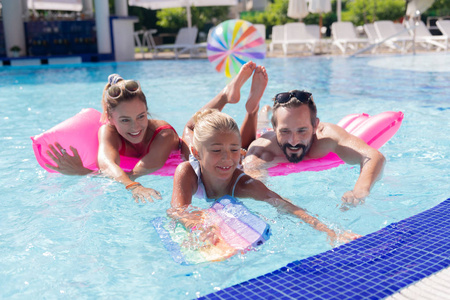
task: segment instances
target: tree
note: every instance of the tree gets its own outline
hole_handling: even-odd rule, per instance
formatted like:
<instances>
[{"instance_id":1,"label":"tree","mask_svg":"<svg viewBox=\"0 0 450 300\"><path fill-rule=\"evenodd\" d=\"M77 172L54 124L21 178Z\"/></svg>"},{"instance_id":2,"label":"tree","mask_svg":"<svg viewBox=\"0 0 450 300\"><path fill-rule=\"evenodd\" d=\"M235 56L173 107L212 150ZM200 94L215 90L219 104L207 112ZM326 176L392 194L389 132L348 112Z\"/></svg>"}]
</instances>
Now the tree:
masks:
<instances>
[{"instance_id":1,"label":"tree","mask_svg":"<svg viewBox=\"0 0 450 300\"><path fill-rule=\"evenodd\" d=\"M405 0L355 0L347 3L348 11L342 12L342 21L350 21L357 25L362 25L366 23L371 23L377 20L391 20L393 21L398 20L405 15ZM372 19L375 15L376 20Z\"/></svg>"},{"instance_id":2,"label":"tree","mask_svg":"<svg viewBox=\"0 0 450 300\"><path fill-rule=\"evenodd\" d=\"M206 24L210 24L214 22L219 23L227 19L229 8L225 6L216 6L214 7L191 7L192 24L197 27L200 31L204 30ZM187 27L187 15L185 6L178 8L172 8L164 9L157 11L156 16L158 20L157 25L168 29L177 30L182 27Z\"/></svg>"},{"instance_id":3,"label":"tree","mask_svg":"<svg viewBox=\"0 0 450 300\"><path fill-rule=\"evenodd\" d=\"M287 15L289 0L275 0L268 5L264 12L253 12L242 14L241 18L255 24L264 24L268 28L267 32L272 32L271 28L275 25L280 25L292 22L298 22L298 19L293 19L288 17ZM337 20L336 14L333 11L337 11L334 9L331 13L323 14L323 26L331 27L332 22ZM319 14L310 13L301 21L307 24L319 24ZM335 7L336 5L336 1L332 0L332 6Z\"/></svg>"},{"instance_id":4,"label":"tree","mask_svg":"<svg viewBox=\"0 0 450 300\"><path fill-rule=\"evenodd\" d=\"M450 0L435 0L435 1L431 7L425 12L424 11L422 16L426 19L427 16L449 16L450 14Z\"/></svg>"}]
</instances>

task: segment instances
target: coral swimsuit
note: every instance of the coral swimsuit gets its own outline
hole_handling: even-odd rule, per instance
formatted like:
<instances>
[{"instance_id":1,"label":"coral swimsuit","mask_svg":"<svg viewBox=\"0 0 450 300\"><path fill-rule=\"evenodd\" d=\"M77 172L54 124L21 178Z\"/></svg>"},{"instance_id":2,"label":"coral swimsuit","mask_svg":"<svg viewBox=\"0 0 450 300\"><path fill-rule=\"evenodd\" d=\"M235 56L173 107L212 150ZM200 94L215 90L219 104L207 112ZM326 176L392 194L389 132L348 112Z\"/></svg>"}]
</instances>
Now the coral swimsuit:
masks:
<instances>
[{"instance_id":1,"label":"coral swimsuit","mask_svg":"<svg viewBox=\"0 0 450 300\"><path fill-rule=\"evenodd\" d=\"M164 125L157 128L154 133L146 150L142 156L146 155L149 152L151 144L158 134L161 131L165 129L171 129L176 133L175 129L170 125ZM125 139L121 136L120 135L121 141L121 146L119 150L119 154L123 156L127 156L125 154L126 148ZM181 142L181 139L180 140ZM181 146L181 143L180 144Z\"/></svg>"}]
</instances>

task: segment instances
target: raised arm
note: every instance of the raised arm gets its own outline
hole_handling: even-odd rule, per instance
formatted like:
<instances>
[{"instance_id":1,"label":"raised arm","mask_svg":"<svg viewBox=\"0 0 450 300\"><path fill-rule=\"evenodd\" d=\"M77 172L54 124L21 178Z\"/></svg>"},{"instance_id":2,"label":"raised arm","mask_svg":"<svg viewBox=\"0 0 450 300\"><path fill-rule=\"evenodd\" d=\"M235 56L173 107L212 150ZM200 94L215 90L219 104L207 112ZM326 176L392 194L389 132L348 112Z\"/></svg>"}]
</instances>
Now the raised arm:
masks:
<instances>
[{"instance_id":1,"label":"raised arm","mask_svg":"<svg viewBox=\"0 0 450 300\"><path fill-rule=\"evenodd\" d=\"M386 158L377 150L371 147L358 137L350 134L340 127L336 125L327 123L323 130L320 134L324 137L328 137L334 149L332 151L336 153L343 161L349 164L360 164L360 174L353 189L345 193L342 198L343 202L351 205L355 205L363 201L368 196L373 185L381 177Z\"/></svg>"},{"instance_id":2,"label":"raised arm","mask_svg":"<svg viewBox=\"0 0 450 300\"><path fill-rule=\"evenodd\" d=\"M267 169L274 164L275 155L272 149L270 135L274 135L272 131L263 135L259 138L253 141L250 145L242 164L244 168L246 174L247 174L254 178L261 179L265 178L267 175Z\"/></svg>"}]
</instances>

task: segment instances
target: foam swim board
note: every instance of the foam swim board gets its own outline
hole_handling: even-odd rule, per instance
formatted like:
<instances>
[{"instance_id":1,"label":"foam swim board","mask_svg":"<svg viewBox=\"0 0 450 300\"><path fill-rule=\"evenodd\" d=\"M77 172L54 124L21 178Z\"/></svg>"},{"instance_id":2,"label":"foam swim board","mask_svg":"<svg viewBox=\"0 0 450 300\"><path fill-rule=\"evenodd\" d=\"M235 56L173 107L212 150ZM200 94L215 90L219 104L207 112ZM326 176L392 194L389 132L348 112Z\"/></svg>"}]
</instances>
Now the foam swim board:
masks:
<instances>
[{"instance_id":1,"label":"foam swim board","mask_svg":"<svg viewBox=\"0 0 450 300\"><path fill-rule=\"evenodd\" d=\"M224 260L238 253L242 253L262 244L270 238L270 226L257 216L250 212L246 207L231 196L224 196L216 201L210 208L206 209L206 217L205 224L212 225L219 229L218 235L219 241L214 245L202 243L196 239L199 232L186 230L182 225L166 217L155 218L151 222L165 247L172 257L175 262L185 265L189 265Z\"/></svg>"}]
</instances>

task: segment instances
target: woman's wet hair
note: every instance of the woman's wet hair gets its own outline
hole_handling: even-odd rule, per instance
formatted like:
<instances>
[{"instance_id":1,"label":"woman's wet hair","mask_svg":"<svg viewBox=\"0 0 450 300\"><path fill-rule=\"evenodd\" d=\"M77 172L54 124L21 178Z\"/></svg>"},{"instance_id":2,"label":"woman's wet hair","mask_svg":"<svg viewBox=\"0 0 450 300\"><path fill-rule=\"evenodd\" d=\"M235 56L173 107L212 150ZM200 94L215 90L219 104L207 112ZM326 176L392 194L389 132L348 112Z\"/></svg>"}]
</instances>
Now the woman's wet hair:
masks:
<instances>
[{"instance_id":1,"label":"woman's wet hair","mask_svg":"<svg viewBox=\"0 0 450 300\"><path fill-rule=\"evenodd\" d=\"M193 119L194 124L193 137L193 146L197 149L207 140L212 136L217 135L221 133L232 132L237 133L240 139L240 132L237 124L235 120L230 116L215 109L204 109L194 114Z\"/></svg>"},{"instance_id":2,"label":"woman's wet hair","mask_svg":"<svg viewBox=\"0 0 450 300\"><path fill-rule=\"evenodd\" d=\"M304 90L292 90L287 93L283 93L277 94L273 100L274 102L271 121L274 128L276 128L277 124L277 116L276 112L280 107L289 108L294 108L299 107L303 105L307 105L310 111L311 126L316 127L317 110L312 94ZM281 94L290 94L288 101L280 103L276 99L276 97ZM297 94L302 96L300 99L295 96Z\"/></svg>"},{"instance_id":3,"label":"woman's wet hair","mask_svg":"<svg viewBox=\"0 0 450 300\"><path fill-rule=\"evenodd\" d=\"M112 112L120 103L134 100L136 98L143 102L148 110L147 100L144 94L141 89L139 82L132 80L124 80L120 75L116 74L111 74L108 78L108 82L105 87L103 91L102 98L102 104L103 112L101 118L101 122L106 123L111 115Z\"/></svg>"}]
</instances>

